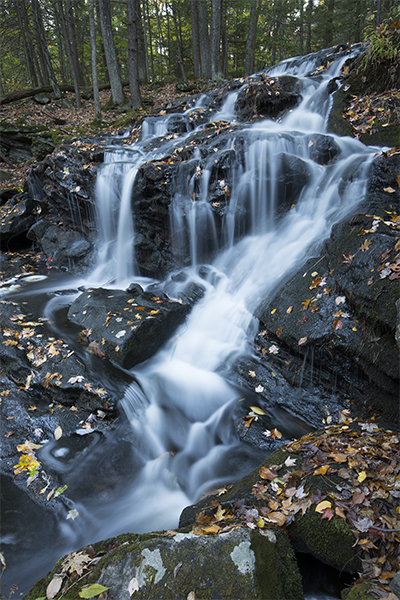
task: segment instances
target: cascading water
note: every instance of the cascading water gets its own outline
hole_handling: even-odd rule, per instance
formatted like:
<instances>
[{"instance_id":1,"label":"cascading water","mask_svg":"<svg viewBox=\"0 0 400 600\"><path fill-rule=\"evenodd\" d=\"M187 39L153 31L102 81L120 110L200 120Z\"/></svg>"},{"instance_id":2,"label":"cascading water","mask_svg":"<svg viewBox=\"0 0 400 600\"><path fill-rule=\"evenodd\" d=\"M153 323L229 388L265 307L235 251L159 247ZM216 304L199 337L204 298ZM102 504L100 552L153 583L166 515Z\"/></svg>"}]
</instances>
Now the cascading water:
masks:
<instances>
[{"instance_id":1,"label":"cascading water","mask_svg":"<svg viewBox=\"0 0 400 600\"><path fill-rule=\"evenodd\" d=\"M332 225L354 208L365 192L368 169L375 151L354 140L332 136L337 152L335 159L328 164L318 164L313 154L316 136L325 134L325 119L329 106L328 81L337 75L345 58L341 58L317 79L302 78L303 101L280 122L263 121L239 130L227 145L218 146L214 156L204 160L196 149L187 169L178 175L170 210L172 237L195 282L199 263L208 255L210 264L208 280L202 279L206 294L195 306L186 322L158 354L132 370L136 380L127 390L120 404L130 424L130 432L124 434L129 441L129 455L125 460L133 466L122 492L109 499L91 498L75 501L81 517L79 525L69 525L69 533L78 545L125 531L141 532L176 526L180 512L207 491L238 478L259 463L261 456L241 444L232 425L232 414L242 396L225 376L234 361L248 350L257 328L253 313L262 299L329 235ZM143 125L143 139L130 148L107 153L106 162L97 179L97 196L100 238L98 262L89 278L91 285L123 287L135 280L135 235L131 209L132 191L139 168L147 161L166 156L191 133L183 127L177 141L173 135L161 140L155 151L148 144L156 136L165 136L173 117L169 116L159 123L153 119ZM209 202L210 175L217 156L224 152L234 152L239 139L244 149L241 160L231 163L228 181L217 184L228 189L225 211L218 229ZM316 67L312 56L304 60L288 61L270 71L268 75L291 74L302 76ZM294 203L285 179L287 172L300 162L305 179ZM235 95L229 95L218 117L232 119ZM74 478L83 478L91 472L93 460L76 466ZM97 460L106 460L110 453L105 444ZM279 214L279 208L289 202L285 214Z\"/></svg>"},{"instance_id":2,"label":"cascading water","mask_svg":"<svg viewBox=\"0 0 400 600\"><path fill-rule=\"evenodd\" d=\"M194 308L186 322L162 351L133 370L148 404L138 397L136 382L127 391L121 403L134 431L136 460L142 465L116 509L117 517L100 529L102 537L126 529L140 531L175 525L182 508L215 486L234 479L247 470L251 461L241 446L231 426L232 412L241 395L222 375L235 359L244 353L256 330L253 312L265 295L329 234L332 225L354 207L364 193L368 169L374 151L354 140L333 138L339 152L334 162L323 166L312 160L313 135L324 134L324 123L329 101L326 86L329 79L337 74L340 68L340 63L331 66L328 73L317 82L304 78L304 99L281 123L266 121L240 131L246 146L243 164L233 164L230 179L235 182L218 239L208 201L208 192L213 156L200 167L200 155L194 152L192 168L179 177L171 209L172 234L179 246L186 247L194 273L200 257L199 245L207 239L211 239L211 253L220 250L212 265L213 283L206 283L206 295ZM301 161L307 174L306 181L296 202L279 222L275 223L277 205L282 201L281 177L290 161ZM247 223L241 224L242 214L247 214ZM92 509L100 517L103 509ZM196 177L201 179L196 191Z\"/></svg>"}]
</instances>

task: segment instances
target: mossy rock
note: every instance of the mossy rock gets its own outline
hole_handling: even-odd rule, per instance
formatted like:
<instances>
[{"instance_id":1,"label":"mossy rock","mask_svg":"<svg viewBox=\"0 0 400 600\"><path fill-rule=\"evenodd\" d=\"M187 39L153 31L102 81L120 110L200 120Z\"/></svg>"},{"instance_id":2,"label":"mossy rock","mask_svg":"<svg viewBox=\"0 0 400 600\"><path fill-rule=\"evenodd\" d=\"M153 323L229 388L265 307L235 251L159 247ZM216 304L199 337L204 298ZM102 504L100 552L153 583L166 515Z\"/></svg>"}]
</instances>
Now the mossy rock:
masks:
<instances>
[{"instance_id":1,"label":"mossy rock","mask_svg":"<svg viewBox=\"0 0 400 600\"><path fill-rule=\"evenodd\" d=\"M355 585L349 589L347 589L342 592L342 596L343 600L372 600L377 598L377 595L373 593L373 589L377 590L376 586L373 585L369 582L365 582L363 583Z\"/></svg>"},{"instance_id":2,"label":"mossy rock","mask_svg":"<svg viewBox=\"0 0 400 600\"><path fill-rule=\"evenodd\" d=\"M159 600L168 599L185 600L192 591L198 600L237 598L244 600L289 600L303 599L301 579L288 538L283 531L266 531L263 536L260 532L241 528L217 535L203 536L179 532L171 536L161 533L136 536L124 535L104 543L94 545L94 552L98 553L104 548L106 552L93 566L88 565L89 572L69 589L67 594L68 600L78 600L81 587L96 583L105 586L109 600L129 600L128 587L133 580L136 586L135 599ZM24 599L31 600L45 596L47 587L57 573L61 573L63 558L51 573L36 584ZM62 597L60 592L55 598Z\"/></svg>"}]
</instances>

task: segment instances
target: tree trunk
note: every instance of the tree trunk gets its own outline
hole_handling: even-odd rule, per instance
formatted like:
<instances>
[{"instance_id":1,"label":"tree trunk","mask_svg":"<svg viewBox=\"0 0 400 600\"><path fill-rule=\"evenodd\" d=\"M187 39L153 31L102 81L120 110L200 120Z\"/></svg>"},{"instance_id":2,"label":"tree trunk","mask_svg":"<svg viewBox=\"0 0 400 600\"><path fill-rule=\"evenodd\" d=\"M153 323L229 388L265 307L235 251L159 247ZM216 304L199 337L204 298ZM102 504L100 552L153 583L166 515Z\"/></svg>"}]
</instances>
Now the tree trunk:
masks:
<instances>
[{"instance_id":1,"label":"tree trunk","mask_svg":"<svg viewBox=\"0 0 400 600\"><path fill-rule=\"evenodd\" d=\"M95 23L94 4L94 0L89 0L89 22L90 30L91 52L92 76L93 90L95 110L95 118L101 121L101 112L99 94L98 80L97 73L96 50L96 38Z\"/></svg>"},{"instance_id":2,"label":"tree trunk","mask_svg":"<svg viewBox=\"0 0 400 600\"><path fill-rule=\"evenodd\" d=\"M200 46L200 52L201 74L203 78L209 78L211 74L210 63L210 41L208 27L207 0L198 0L197 5L198 9Z\"/></svg>"},{"instance_id":3,"label":"tree trunk","mask_svg":"<svg viewBox=\"0 0 400 600\"><path fill-rule=\"evenodd\" d=\"M220 49L221 27L221 0L211 0L210 30L211 68L211 77L215 80L221 76L220 59Z\"/></svg>"},{"instance_id":4,"label":"tree trunk","mask_svg":"<svg viewBox=\"0 0 400 600\"><path fill-rule=\"evenodd\" d=\"M307 54L311 53L311 27L312 23L313 7L313 0L309 0L308 3L306 11L307 11L306 19L307 21L307 35L306 48L306 52Z\"/></svg>"},{"instance_id":5,"label":"tree trunk","mask_svg":"<svg viewBox=\"0 0 400 600\"><path fill-rule=\"evenodd\" d=\"M131 97L131 104L132 108L138 108L141 104L138 67L138 23L140 16L140 9L139 0L127 0L127 17L128 53L128 71L129 85Z\"/></svg>"},{"instance_id":6,"label":"tree trunk","mask_svg":"<svg viewBox=\"0 0 400 600\"><path fill-rule=\"evenodd\" d=\"M78 86L82 86L84 83L79 63L78 54L78 48L77 41L74 24L74 19L71 0L64 0L65 6L65 24L67 33L66 44L69 44L70 49L71 63L71 67L73 67L77 81Z\"/></svg>"},{"instance_id":7,"label":"tree trunk","mask_svg":"<svg viewBox=\"0 0 400 600\"><path fill-rule=\"evenodd\" d=\"M34 67L34 64L32 58L32 47L28 41L28 37L24 29L22 17L20 7L20 3L16 1L16 8L18 24L21 34L22 42L24 50L26 66L28 71L30 81L32 86L37 87L38 85L38 81Z\"/></svg>"},{"instance_id":8,"label":"tree trunk","mask_svg":"<svg viewBox=\"0 0 400 600\"><path fill-rule=\"evenodd\" d=\"M59 100L61 97L61 92L56 80L52 66L50 56L46 42L45 37L42 19L41 17L40 8L38 4L38 0L31 0L31 2L35 24L37 28L39 45L41 47L43 54L45 63L45 67L53 90L54 98Z\"/></svg>"},{"instance_id":9,"label":"tree trunk","mask_svg":"<svg viewBox=\"0 0 400 600\"><path fill-rule=\"evenodd\" d=\"M109 0L99 0L99 11L102 36L108 71L111 87L112 97L114 105L121 105L124 101L124 96L115 46L113 37L111 16Z\"/></svg>"},{"instance_id":10,"label":"tree trunk","mask_svg":"<svg viewBox=\"0 0 400 600\"><path fill-rule=\"evenodd\" d=\"M192 43L193 53L194 74L195 78L200 78L200 57L199 34L198 14L197 7L197 0L190 0L191 18Z\"/></svg>"},{"instance_id":11,"label":"tree trunk","mask_svg":"<svg viewBox=\"0 0 400 600\"><path fill-rule=\"evenodd\" d=\"M157 25L158 35L159 59L160 63L160 75L161 81L163 78L163 56L162 49L164 45L163 39L162 32L160 17L157 2L156 2L154 6L156 14Z\"/></svg>"},{"instance_id":12,"label":"tree trunk","mask_svg":"<svg viewBox=\"0 0 400 600\"><path fill-rule=\"evenodd\" d=\"M334 0L328 0L326 11L325 29L324 42L324 46L327 47L331 46L333 38L333 18L334 4Z\"/></svg>"},{"instance_id":13,"label":"tree trunk","mask_svg":"<svg viewBox=\"0 0 400 600\"><path fill-rule=\"evenodd\" d=\"M25 32L27 43L27 47L29 51L30 48L29 56L32 63L33 72L35 73L35 80L37 81L37 85L43 85L45 84L38 61L37 54L34 50L34 46L33 39L31 34L27 11L25 4L25 2L17 3L20 10L22 20L23 28Z\"/></svg>"},{"instance_id":14,"label":"tree trunk","mask_svg":"<svg viewBox=\"0 0 400 600\"><path fill-rule=\"evenodd\" d=\"M228 78L228 19L227 6L228 0L222 0L222 8L221 31L221 67L224 78Z\"/></svg>"},{"instance_id":15,"label":"tree trunk","mask_svg":"<svg viewBox=\"0 0 400 600\"><path fill-rule=\"evenodd\" d=\"M175 0L172 0L172 9L173 17L177 46L178 58L178 62L180 66L182 77L185 83L187 82L187 78L184 65L181 44L179 34L178 24L177 20L176 7Z\"/></svg>"},{"instance_id":16,"label":"tree trunk","mask_svg":"<svg viewBox=\"0 0 400 600\"><path fill-rule=\"evenodd\" d=\"M75 69L75 65L72 54L71 49L72 44L69 38L70 31L67 28L65 16L63 10L62 0L58 0L58 4L60 17L63 33L65 44L66 51L70 67L71 74L73 82L75 92L77 107L81 109L81 101L79 89L78 77Z\"/></svg>"},{"instance_id":17,"label":"tree trunk","mask_svg":"<svg viewBox=\"0 0 400 600\"><path fill-rule=\"evenodd\" d=\"M375 26L377 29L380 25L381 19L381 0L376 0L376 11Z\"/></svg>"},{"instance_id":18,"label":"tree trunk","mask_svg":"<svg viewBox=\"0 0 400 600\"><path fill-rule=\"evenodd\" d=\"M258 18L259 18L259 11L258 0L251 0L251 7L250 12L248 34L246 48L246 53L244 63L244 76L248 76L253 72L254 68L254 55L256 38Z\"/></svg>"},{"instance_id":19,"label":"tree trunk","mask_svg":"<svg viewBox=\"0 0 400 600\"><path fill-rule=\"evenodd\" d=\"M154 61L152 41L152 34L150 18L148 3L148 0L144 0L144 16L145 22L147 18L147 28L149 37L148 41L148 45L150 50L150 55L151 75L151 79L153 82L155 78L154 71Z\"/></svg>"},{"instance_id":20,"label":"tree trunk","mask_svg":"<svg viewBox=\"0 0 400 600\"><path fill-rule=\"evenodd\" d=\"M303 56L304 52L303 32L304 22L304 10L303 4L304 0L299 0L299 55Z\"/></svg>"},{"instance_id":21,"label":"tree trunk","mask_svg":"<svg viewBox=\"0 0 400 600\"><path fill-rule=\"evenodd\" d=\"M58 54L61 80L64 85L67 81L67 67L65 63L64 56L64 50L65 38L62 32L62 26L60 22L60 18L59 10L57 7L57 3L53 3L53 11L56 33L57 40L58 44Z\"/></svg>"},{"instance_id":22,"label":"tree trunk","mask_svg":"<svg viewBox=\"0 0 400 600\"><path fill-rule=\"evenodd\" d=\"M50 85L50 82L45 59L43 46L41 41L40 26L37 17L36 11L34 8L34 4L37 8L37 0L31 0L32 14L34 26L35 40L40 66L41 77L41 81L43 85Z\"/></svg>"},{"instance_id":23,"label":"tree trunk","mask_svg":"<svg viewBox=\"0 0 400 600\"><path fill-rule=\"evenodd\" d=\"M148 63L147 50L147 46L145 26L145 21L142 17L142 12L140 2L139 2L138 8L140 12L139 16L139 20L138 27L139 25L138 36L138 46L139 60L138 64L139 76L139 81L143 83L148 83L149 79Z\"/></svg>"}]
</instances>

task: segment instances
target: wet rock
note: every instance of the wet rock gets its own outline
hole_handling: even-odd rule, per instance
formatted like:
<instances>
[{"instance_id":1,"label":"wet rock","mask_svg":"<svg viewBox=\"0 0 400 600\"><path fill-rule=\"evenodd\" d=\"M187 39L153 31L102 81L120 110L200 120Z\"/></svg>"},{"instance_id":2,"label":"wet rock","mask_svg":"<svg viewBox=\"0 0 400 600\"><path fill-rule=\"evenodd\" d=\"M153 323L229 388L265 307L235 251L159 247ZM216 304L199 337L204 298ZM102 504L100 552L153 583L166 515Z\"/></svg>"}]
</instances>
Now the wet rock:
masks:
<instances>
[{"instance_id":1,"label":"wet rock","mask_svg":"<svg viewBox=\"0 0 400 600\"><path fill-rule=\"evenodd\" d=\"M303 599L301 580L287 536L282 532L266 531L264 536L257 531L240 529L214 536L200 536L189 533L171 532L169 536L164 534L124 535L93 546L94 553L104 547L108 550L91 570L85 580L85 584L98 583L108 588L107 593L111 600L129 600L131 588L135 590L135 597L152 599L212 597L217 599L232 598L270 600L280 598ZM35 585L26 598L34 598L43 593L54 575L50 574ZM71 598L79 597L80 585L75 585L69 592Z\"/></svg>"},{"instance_id":2,"label":"wet rock","mask_svg":"<svg viewBox=\"0 0 400 600\"><path fill-rule=\"evenodd\" d=\"M301 87L298 79L290 76L281 76L283 77L269 79L265 82L249 83L239 94L236 103L236 109L239 121L247 121L256 118L276 118L284 112L296 106L300 100Z\"/></svg>"},{"instance_id":3,"label":"wet rock","mask_svg":"<svg viewBox=\"0 0 400 600\"><path fill-rule=\"evenodd\" d=\"M166 296L156 297L151 293L145 292L137 285L134 294L120 290L107 290L101 288L84 292L73 302L68 312L68 319L86 329L87 343L96 345L100 353L126 368L130 368L152 356L170 337L173 332L185 319L188 310L188 306L172 301Z\"/></svg>"},{"instance_id":4,"label":"wet rock","mask_svg":"<svg viewBox=\"0 0 400 600\"><path fill-rule=\"evenodd\" d=\"M90 260L87 256L92 245L82 233L56 225L52 225L49 221L43 219L38 221L28 230L27 237L39 243L43 251L51 262L54 267L66 267L73 271L73 266L82 265L82 258L87 257L87 266L90 266Z\"/></svg>"},{"instance_id":5,"label":"wet rock","mask_svg":"<svg viewBox=\"0 0 400 600\"><path fill-rule=\"evenodd\" d=\"M20 235L28 230L35 220L34 211L36 204L25 192L14 196L2 206L0 215L0 237L4 240L14 236Z\"/></svg>"},{"instance_id":6,"label":"wet rock","mask_svg":"<svg viewBox=\"0 0 400 600\"><path fill-rule=\"evenodd\" d=\"M48 94L44 93L39 93L34 96L34 101L39 104L44 105L51 103L51 98Z\"/></svg>"},{"instance_id":7,"label":"wet rock","mask_svg":"<svg viewBox=\"0 0 400 600\"><path fill-rule=\"evenodd\" d=\"M379 413L380 417L398 423L398 387L399 383L398 348L395 340L396 322L396 302L398 298L398 261L396 247L397 218L391 219L400 191L390 194L384 191L385 187L396 190L395 179L399 169L399 156L378 158L374 166L366 200L357 214L335 226L322 254L311 259L278 291L262 303L257 312L262 324L265 353L270 345L275 344L277 351L289 361L289 369L281 364L282 372L287 380L302 387L306 384L321 384L329 394L340 390L361 414ZM303 378L308 371L308 381ZM262 377L259 384L264 385Z\"/></svg>"}]
</instances>

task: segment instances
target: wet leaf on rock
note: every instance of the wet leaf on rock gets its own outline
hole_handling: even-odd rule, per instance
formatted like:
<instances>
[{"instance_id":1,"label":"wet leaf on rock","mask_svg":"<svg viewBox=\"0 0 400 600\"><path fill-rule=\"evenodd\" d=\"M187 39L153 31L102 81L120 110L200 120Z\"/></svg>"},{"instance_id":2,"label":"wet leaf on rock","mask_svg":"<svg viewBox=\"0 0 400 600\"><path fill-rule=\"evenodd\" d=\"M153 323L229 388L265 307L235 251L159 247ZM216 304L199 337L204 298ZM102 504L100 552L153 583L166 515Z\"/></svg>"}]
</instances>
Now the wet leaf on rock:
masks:
<instances>
[{"instance_id":1,"label":"wet leaf on rock","mask_svg":"<svg viewBox=\"0 0 400 600\"><path fill-rule=\"evenodd\" d=\"M61 588L63 580L63 576L57 575L51 580L46 589L46 596L47 600L51 600L57 595Z\"/></svg>"},{"instance_id":2,"label":"wet leaf on rock","mask_svg":"<svg viewBox=\"0 0 400 600\"><path fill-rule=\"evenodd\" d=\"M92 584L88 586L84 586L79 592L79 596L82 598L93 598L100 595L101 594L110 588L104 586L96 583L97 584Z\"/></svg>"}]
</instances>

